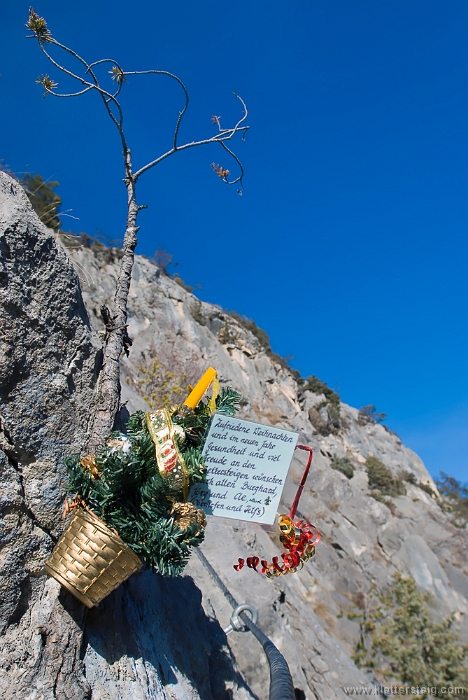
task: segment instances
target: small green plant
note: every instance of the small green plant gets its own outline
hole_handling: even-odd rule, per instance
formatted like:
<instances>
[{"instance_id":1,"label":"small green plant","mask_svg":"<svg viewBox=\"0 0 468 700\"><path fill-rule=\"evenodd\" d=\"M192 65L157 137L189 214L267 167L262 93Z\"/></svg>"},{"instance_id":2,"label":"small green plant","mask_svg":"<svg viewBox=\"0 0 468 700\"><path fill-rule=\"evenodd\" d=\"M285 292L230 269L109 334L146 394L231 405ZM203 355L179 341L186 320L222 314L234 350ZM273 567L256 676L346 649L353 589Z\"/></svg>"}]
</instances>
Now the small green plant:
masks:
<instances>
[{"instance_id":1,"label":"small green plant","mask_svg":"<svg viewBox=\"0 0 468 700\"><path fill-rule=\"evenodd\" d=\"M330 403L334 403L339 405L340 401L339 395L334 391L324 382L318 378L314 375L307 377L306 381L303 387L304 390L307 390L319 395L324 393L326 400Z\"/></svg>"},{"instance_id":2,"label":"small green plant","mask_svg":"<svg viewBox=\"0 0 468 700\"><path fill-rule=\"evenodd\" d=\"M351 611L352 612L348 612L347 615L346 615L349 620L354 620L362 617L362 613L361 612Z\"/></svg>"},{"instance_id":3,"label":"small green plant","mask_svg":"<svg viewBox=\"0 0 468 700\"><path fill-rule=\"evenodd\" d=\"M468 487L442 471L439 477L435 482L440 493L441 497L438 502L442 508L449 516L452 523L457 527L464 528L468 522Z\"/></svg>"},{"instance_id":4,"label":"small green plant","mask_svg":"<svg viewBox=\"0 0 468 700\"><path fill-rule=\"evenodd\" d=\"M127 382L134 385L135 389L152 409L169 408L184 401L189 392L189 384L195 384L200 374L198 362L194 357L181 359L176 357L168 358L158 354L153 350L149 355L142 353L137 369L136 376L127 376Z\"/></svg>"},{"instance_id":5,"label":"small green plant","mask_svg":"<svg viewBox=\"0 0 468 700\"><path fill-rule=\"evenodd\" d=\"M168 266L171 265L176 265L178 264L173 262L173 255L164 249L162 248L157 248L151 259L152 262L157 265L161 272L169 277Z\"/></svg>"},{"instance_id":6,"label":"small green plant","mask_svg":"<svg viewBox=\"0 0 468 700\"><path fill-rule=\"evenodd\" d=\"M202 312L202 304L200 300L196 299L193 305L190 310L193 319L202 326L206 326L206 319Z\"/></svg>"},{"instance_id":7,"label":"small green plant","mask_svg":"<svg viewBox=\"0 0 468 700\"><path fill-rule=\"evenodd\" d=\"M237 339L237 335L232 329L226 321L218 332L217 337L220 343L225 345L231 343L235 343Z\"/></svg>"},{"instance_id":8,"label":"small green plant","mask_svg":"<svg viewBox=\"0 0 468 700\"><path fill-rule=\"evenodd\" d=\"M404 471L400 473L400 478L406 482L416 486L425 492L432 497L435 497L435 494L429 483L418 482L415 476L412 472L408 471Z\"/></svg>"},{"instance_id":9,"label":"small green plant","mask_svg":"<svg viewBox=\"0 0 468 700\"><path fill-rule=\"evenodd\" d=\"M241 315L234 311L228 311L229 315L233 317L236 321L255 336L258 341L260 345L267 353L271 352L271 348L270 341L268 334L262 329L258 327L254 320Z\"/></svg>"},{"instance_id":10,"label":"small green plant","mask_svg":"<svg viewBox=\"0 0 468 700\"><path fill-rule=\"evenodd\" d=\"M395 505L393 501L388 497L383 495L380 491L370 491L370 495L377 501L382 503L388 507L393 514L395 511Z\"/></svg>"},{"instance_id":11,"label":"small green plant","mask_svg":"<svg viewBox=\"0 0 468 700\"><path fill-rule=\"evenodd\" d=\"M334 391L324 382L313 375L307 378L303 386L304 391L310 391L315 394L319 395L323 394L325 397L325 401L315 407L318 411L322 406L327 406L327 407L331 422L335 428L340 427L340 395Z\"/></svg>"},{"instance_id":12,"label":"small green plant","mask_svg":"<svg viewBox=\"0 0 468 700\"><path fill-rule=\"evenodd\" d=\"M385 413L377 413L375 405L368 405L363 407L359 410L358 417L358 423L362 425L370 423L383 423L387 417Z\"/></svg>"},{"instance_id":13,"label":"small green plant","mask_svg":"<svg viewBox=\"0 0 468 700\"><path fill-rule=\"evenodd\" d=\"M418 482L416 485L422 490L426 492L429 496L434 497L435 497L435 493L431 487L429 483Z\"/></svg>"},{"instance_id":14,"label":"small green plant","mask_svg":"<svg viewBox=\"0 0 468 700\"><path fill-rule=\"evenodd\" d=\"M430 593L420 591L412 578L396 573L392 578L392 582L375 596L362 616L361 634L353 659L358 666L372 668L380 679L411 686L421 685L421 679L425 679L423 685L438 689L436 697L446 697L442 693L447 686L466 688L468 684L468 670L466 663L468 645L462 644L452 629L453 615L438 623L434 621L428 607L433 599ZM428 690L428 694L421 697L435 696Z\"/></svg>"},{"instance_id":15,"label":"small green plant","mask_svg":"<svg viewBox=\"0 0 468 700\"><path fill-rule=\"evenodd\" d=\"M380 460L372 455L367 457L365 465L368 474L369 488L373 491L377 492L380 496L389 496L393 497L403 495L406 491L402 477L394 477L389 468ZM382 498L377 498L377 500L382 500ZM370 493L375 497L374 493Z\"/></svg>"},{"instance_id":16,"label":"small green plant","mask_svg":"<svg viewBox=\"0 0 468 700\"><path fill-rule=\"evenodd\" d=\"M235 311L224 311L228 314L247 330L251 332L256 338L260 345L260 346L271 360L290 372L298 383L301 385L305 382L301 377L299 371L291 367L288 360L293 358L290 358L283 357L273 351L272 351L268 334L255 323L255 321L239 314ZM222 339L220 342L224 342Z\"/></svg>"},{"instance_id":17,"label":"small green plant","mask_svg":"<svg viewBox=\"0 0 468 700\"><path fill-rule=\"evenodd\" d=\"M331 461L331 467L345 475L350 480L354 475L354 468L350 460L346 457L338 457L336 454Z\"/></svg>"},{"instance_id":18,"label":"small green plant","mask_svg":"<svg viewBox=\"0 0 468 700\"><path fill-rule=\"evenodd\" d=\"M334 432L333 427L330 422L323 419L316 407L311 407L308 412L308 416L309 420L315 429L319 434L323 436L327 436Z\"/></svg>"},{"instance_id":19,"label":"small green plant","mask_svg":"<svg viewBox=\"0 0 468 700\"><path fill-rule=\"evenodd\" d=\"M180 286L187 291L187 292L192 293L194 288L191 286L185 283L183 279L176 273L173 278L174 281Z\"/></svg>"},{"instance_id":20,"label":"small green plant","mask_svg":"<svg viewBox=\"0 0 468 700\"><path fill-rule=\"evenodd\" d=\"M62 198L53 191L60 184L56 181L51 181L45 182L40 174L33 175L26 173L20 182L25 189L28 197L35 211L43 223L48 227L55 230L59 230L61 226L61 221L58 215L58 211L62 202Z\"/></svg>"},{"instance_id":21,"label":"small green plant","mask_svg":"<svg viewBox=\"0 0 468 700\"><path fill-rule=\"evenodd\" d=\"M335 402L327 402L327 408L329 416L330 421L335 428L341 427L340 418L340 404Z\"/></svg>"}]
</instances>

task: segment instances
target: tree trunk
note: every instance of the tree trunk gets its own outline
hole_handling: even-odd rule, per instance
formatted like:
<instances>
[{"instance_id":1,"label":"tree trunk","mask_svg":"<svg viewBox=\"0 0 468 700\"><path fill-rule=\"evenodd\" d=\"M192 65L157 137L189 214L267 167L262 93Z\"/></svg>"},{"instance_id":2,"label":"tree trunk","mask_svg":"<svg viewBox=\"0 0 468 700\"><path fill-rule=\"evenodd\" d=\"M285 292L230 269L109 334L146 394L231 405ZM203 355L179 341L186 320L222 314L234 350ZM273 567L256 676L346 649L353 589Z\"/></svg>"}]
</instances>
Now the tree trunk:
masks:
<instances>
[{"instance_id":1,"label":"tree trunk","mask_svg":"<svg viewBox=\"0 0 468 700\"><path fill-rule=\"evenodd\" d=\"M127 331L127 305L134 261L134 253L137 242L137 234L138 230L136 223L139 210L135 196L135 182L131 171L130 154L127 155L126 162L128 176L125 181L128 195L128 208L126 229L124 238L123 251L119 275L116 284L116 290L114 300L114 313L111 321L106 329L106 340L103 355L103 364L98 383L96 402L96 409L93 419L91 434L87 447L87 453L92 454L102 446L113 428L115 417L120 407L121 386L120 381L120 359Z\"/></svg>"}]
</instances>

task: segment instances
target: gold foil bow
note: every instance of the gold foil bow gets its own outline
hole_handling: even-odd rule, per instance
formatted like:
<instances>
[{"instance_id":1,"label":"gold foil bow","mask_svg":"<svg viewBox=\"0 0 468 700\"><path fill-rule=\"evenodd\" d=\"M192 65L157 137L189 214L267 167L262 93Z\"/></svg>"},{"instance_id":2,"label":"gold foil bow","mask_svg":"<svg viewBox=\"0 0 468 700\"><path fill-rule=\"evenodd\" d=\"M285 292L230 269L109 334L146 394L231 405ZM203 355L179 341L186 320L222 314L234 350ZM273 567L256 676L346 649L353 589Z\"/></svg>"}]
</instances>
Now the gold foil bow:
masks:
<instances>
[{"instance_id":1,"label":"gold foil bow","mask_svg":"<svg viewBox=\"0 0 468 700\"><path fill-rule=\"evenodd\" d=\"M171 487L182 490L185 501L188 494L188 478L187 471L183 457L180 453L175 439L176 429L172 422L168 409L161 409L150 413L146 413L146 420L147 426L155 446L155 455L159 470L162 476L167 480Z\"/></svg>"}]
</instances>

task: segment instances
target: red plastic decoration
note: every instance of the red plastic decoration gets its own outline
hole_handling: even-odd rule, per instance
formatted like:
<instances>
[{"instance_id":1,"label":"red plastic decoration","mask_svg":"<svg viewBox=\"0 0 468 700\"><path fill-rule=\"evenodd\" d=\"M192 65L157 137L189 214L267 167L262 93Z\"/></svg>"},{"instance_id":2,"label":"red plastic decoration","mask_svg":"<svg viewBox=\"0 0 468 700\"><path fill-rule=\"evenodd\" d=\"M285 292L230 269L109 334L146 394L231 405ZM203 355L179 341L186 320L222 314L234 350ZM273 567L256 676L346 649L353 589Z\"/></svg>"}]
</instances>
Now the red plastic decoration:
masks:
<instances>
[{"instance_id":1,"label":"red plastic decoration","mask_svg":"<svg viewBox=\"0 0 468 700\"><path fill-rule=\"evenodd\" d=\"M268 578L294 573L304 565L315 553L315 546L320 540L320 534L315 527L303 519L294 522L300 498L306 482L313 456L313 449L307 446L297 445L295 449L301 449L309 452L308 461L300 484L292 505L289 515L279 515L278 522L280 533L280 540L287 551L281 555L283 561L279 564L279 556L273 557L271 562L261 560L256 556L248 557L246 561L242 558L238 558L238 564L234 565L235 571L240 571L245 565L261 574L266 574ZM261 564L261 571L257 568Z\"/></svg>"}]
</instances>

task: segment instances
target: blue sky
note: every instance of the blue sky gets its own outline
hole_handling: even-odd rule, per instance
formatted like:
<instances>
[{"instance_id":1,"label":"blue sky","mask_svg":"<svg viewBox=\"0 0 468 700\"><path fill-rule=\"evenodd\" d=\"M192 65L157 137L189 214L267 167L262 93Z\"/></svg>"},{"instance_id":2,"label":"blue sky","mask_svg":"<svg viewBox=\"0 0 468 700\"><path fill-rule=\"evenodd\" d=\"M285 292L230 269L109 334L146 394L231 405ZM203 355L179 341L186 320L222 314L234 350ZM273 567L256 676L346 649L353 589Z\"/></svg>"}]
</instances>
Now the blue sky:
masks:
<instances>
[{"instance_id":1,"label":"blue sky","mask_svg":"<svg viewBox=\"0 0 468 700\"><path fill-rule=\"evenodd\" d=\"M464 0L293 0L287 3L275 0L175 2L105 0L37 1L35 9L46 18L55 37L91 60L113 56L125 70L165 69L180 75L190 91L191 105L180 135L186 142L213 134L211 115L221 115L224 126L233 123L240 111L230 91L236 91L248 102L250 130L244 143L235 144L246 171L243 197L222 183L209 168L212 160L232 169L220 147L195 149L167 160L140 180L138 198L150 207L140 215L140 252L151 256L158 247L173 253L179 275L190 285L200 284L199 297L253 318L270 335L272 347L304 375L317 374L354 407L372 403L388 416L387 423L422 457L432 474L444 471L468 481L467 283L467 229L468 3ZM68 84L49 67L34 41L25 39L28 4L17 0L0 8L0 157L16 172L32 171L59 180L64 209L72 209L71 229L119 239L124 231L125 197L119 138L95 95L67 101L43 97L35 77L48 71L64 89ZM167 150L182 97L176 85L162 77L136 79L126 85L122 101L135 166Z\"/></svg>"}]
</instances>

